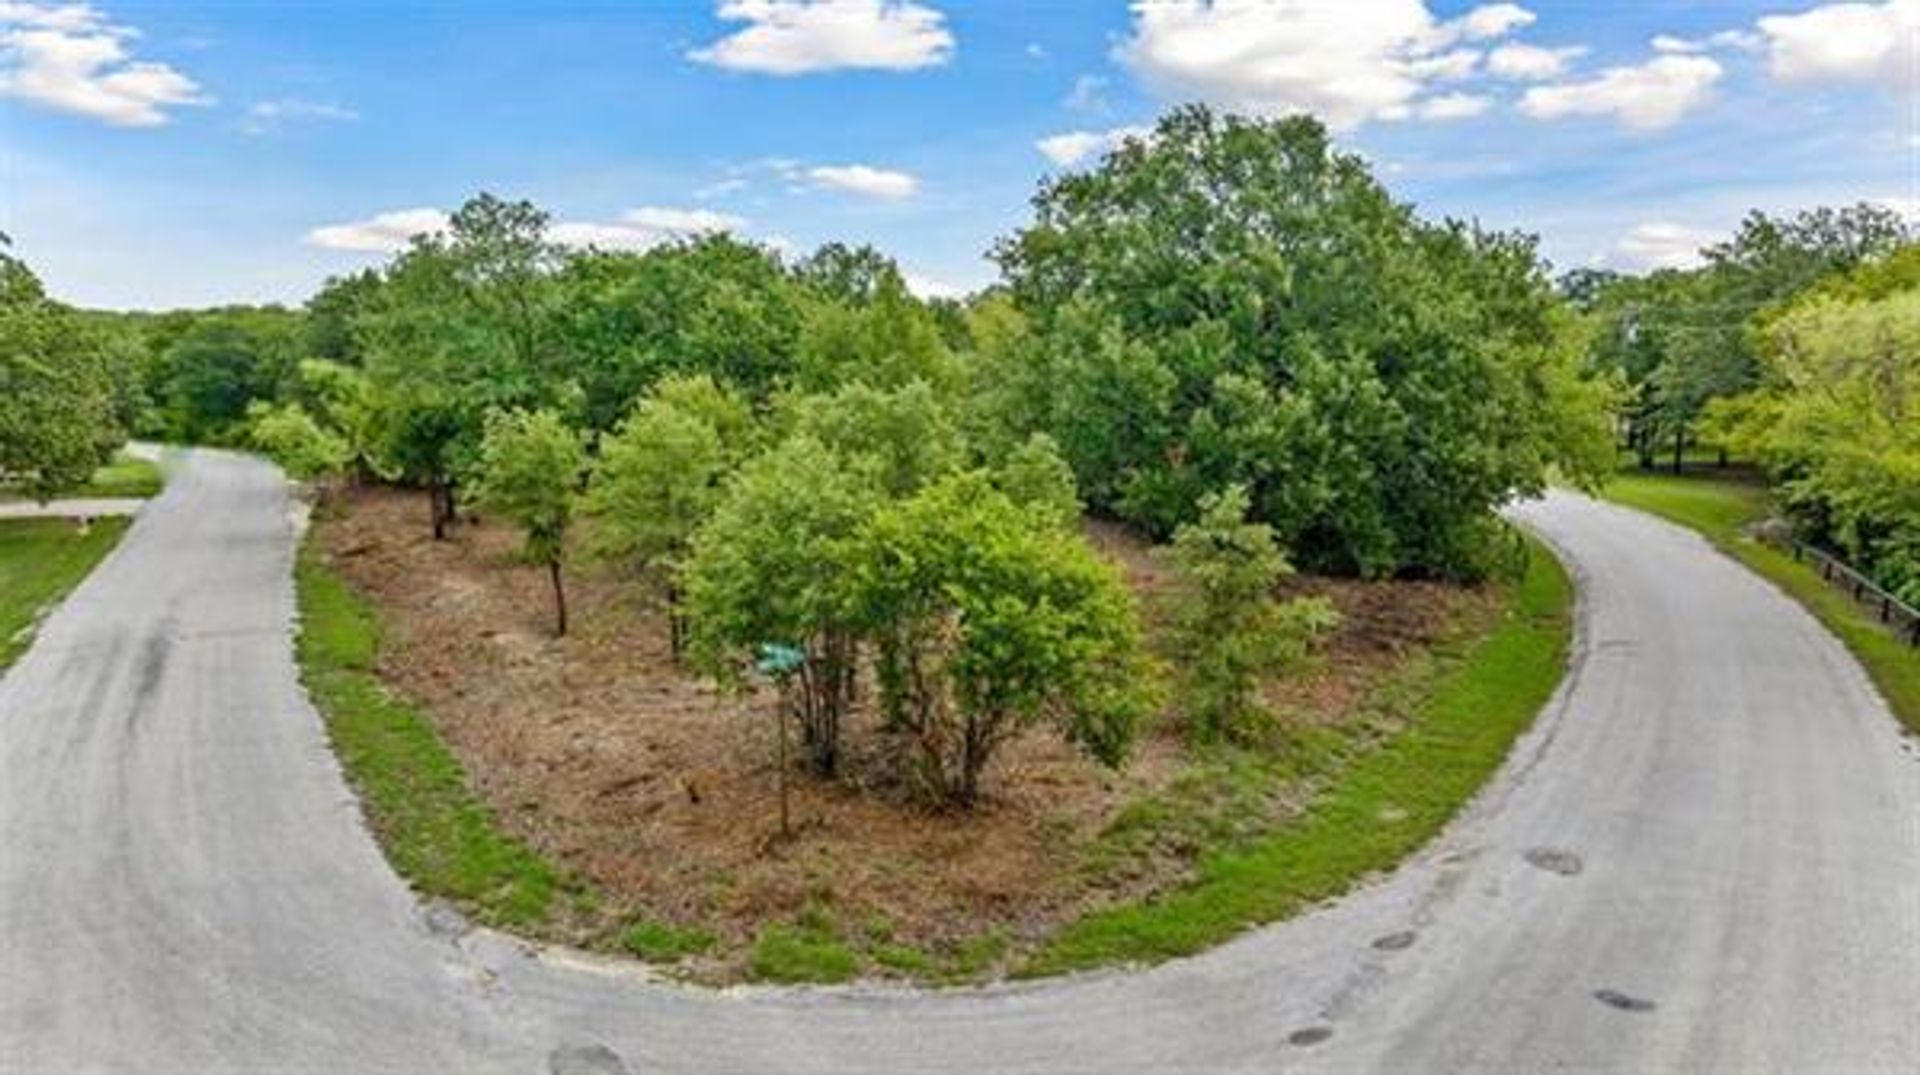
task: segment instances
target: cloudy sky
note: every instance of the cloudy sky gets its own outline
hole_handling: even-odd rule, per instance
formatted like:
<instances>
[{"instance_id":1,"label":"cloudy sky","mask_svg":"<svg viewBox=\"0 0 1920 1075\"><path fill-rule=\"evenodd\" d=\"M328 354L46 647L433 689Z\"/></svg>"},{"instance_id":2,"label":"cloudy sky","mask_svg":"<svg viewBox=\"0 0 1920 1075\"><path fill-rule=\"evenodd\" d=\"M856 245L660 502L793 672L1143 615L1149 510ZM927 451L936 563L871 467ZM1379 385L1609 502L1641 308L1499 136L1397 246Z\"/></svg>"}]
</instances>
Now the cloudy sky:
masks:
<instances>
[{"instance_id":1,"label":"cloudy sky","mask_svg":"<svg viewBox=\"0 0 1920 1075\"><path fill-rule=\"evenodd\" d=\"M152 307L303 298L324 276L372 263L477 189L531 198L553 211L563 242L628 248L717 227L797 250L831 239L873 242L898 256L923 291L974 288L993 278L982 252L1021 220L1041 176L1089 164L1113 140L1184 100L1266 115L1313 112L1423 211L1534 231L1557 267L1678 265L1751 206L1777 211L1869 199L1920 208L1920 0L1477 4L1413 0L1168 0L1132 4L1011 0L652 0L297 3L0 0L0 227L61 298L91 306Z\"/></svg>"}]
</instances>

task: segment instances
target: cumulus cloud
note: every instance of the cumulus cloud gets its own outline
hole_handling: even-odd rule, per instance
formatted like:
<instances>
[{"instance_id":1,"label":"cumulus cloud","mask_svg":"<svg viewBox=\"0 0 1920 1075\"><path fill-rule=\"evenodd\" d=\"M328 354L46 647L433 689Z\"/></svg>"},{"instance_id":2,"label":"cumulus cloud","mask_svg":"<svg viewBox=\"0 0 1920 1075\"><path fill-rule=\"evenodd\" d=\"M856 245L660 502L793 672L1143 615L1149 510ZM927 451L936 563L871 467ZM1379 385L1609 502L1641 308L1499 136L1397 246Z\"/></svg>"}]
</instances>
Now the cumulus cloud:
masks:
<instances>
[{"instance_id":1,"label":"cumulus cloud","mask_svg":"<svg viewBox=\"0 0 1920 1075\"><path fill-rule=\"evenodd\" d=\"M1116 58L1159 95L1176 100L1200 99L1240 111L1264 115L1312 113L1336 129L1349 129L1371 120L1402 118L1419 113L1419 99L1432 81L1464 77L1476 57L1471 50L1448 50L1461 41L1494 39L1532 21L1532 13L1513 4L1484 5L1449 23L1435 18L1423 0L1369 0L1338 4L1315 0L1135 0L1131 36L1116 49Z\"/></svg>"},{"instance_id":2,"label":"cumulus cloud","mask_svg":"<svg viewBox=\"0 0 1920 1075\"><path fill-rule=\"evenodd\" d=\"M1551 120L1574 116L1612 117L1630 128L1649 130L1670 126L1705 100L1724 70L1717 61L1703 56L1670 54L1658 56L1641 65L1606 68L1592 79L1531 87L1521 98L1521 111L1535 119Z\"/></svg>"},{"instance_id":3,"label":"cumulus cloud","mask_svg":"<svg viewBox=\"0 0 1920 1075\"><path fill-rule=\"evenodd\" d=\"M912 197L918 190L920 180L908 173L861 164L816 166L805 169L803 176L817 186L884 200L902 200Z\"/></svg>"},{"instance_id":4,"label":"cumulus cloud","mask_svg":"<svg viewBox=\"0 0 1920 1075\"><path fill-rule=\"evenodd\" d=\"M405 249L414 236L437 233L445 230L449 222L449 214L434 208L414 208L384 212L363 220L319 227L308 232L304 241L309 245L332 250L372 253L391 253Z\"/></svg>"},{"instance_id":5,"label":"cumulus cloud","mask_svg":"<svg viewBox=\"0 0 1920 1075\"><path fill-rule=\"evenodd\" d=\"M1910 85L1920 81L1920 0L1887 0L1881 3L1840 3L1823 5L1798 14L1762 17L1756 24L1767 50L1770 74L1784 81L1879 81Z\"/></svg>"},{"instance_id":6,"label":"cumulus cloud","mask_svg":"<svg viewBox=\"0 0 1920 1075\"><path fill-rule=\"evenodd\" d=\"M1559 77L1565 73L1569 61L1585 53L1586 49L1579 47L1545 48L1513 42L1495 49L1487 56L1487 68L1490 73L1501 78L1518 81L1540 81Z\"/></svg>"},{"instance_id":7,"label":"cumulus cloud","mask_svg":"<svg viewBox=\"0 0 1920 1075\"><path fill-rule=\"evenodd\" d=\"M954 36L946 29L944 13L911 0L729 0L718 6L717 17L724 21L747 23L743 29L688 54L692 60L731 70L780 75L794 75L841 69L908 70L944 64L954 51Z\"/></svg>"},{"instance_id":8,"label":"cumulus cloud","mask_svg":"<svg viewBox=\"0 0 1920 1075\"><path fill-rule=\"evenodd\" d=\"M904 272L903 281L910 292L923 300L936 299L962 299L967 293L966 289L931 277L911 272Z\"/></svg>"},{"instance_id":9,"label":"cumulus cloud","mask_svg":"<svg viewBox=\"0 0 1920 1075\"><path fill-rule=\"evenodd\" d=\"M1725 30L1700 38L1688 38L1670 34L1657 34L1649 41L1655 52L1666 53L1695 54L1721 50L1754 51L1761 47L1764 40L1760 35L1744 30Z\"/></svg>"},{"instance_id":10,"label":"cumulus cloud","mask_svg":"<svg viewBox=\"0 0 1920 1075\"><path fill-rule=\"evenodd\" d=\"M1618 260L1635 269L1683 269L1696 267L1704 262L1700 250L1719 239L1715 233L1667 221L1656 221L1638 224L1619 241L1615 252Z\"/></svg>"},{"instance_id":11,"label":"cumulus cloud","mask_svg":"<svg viewBox=\"0 0 1920 1075\"><path fill-rule=\"evenodd\" d=\"M680 238L723 231L744 232L748 222L738 216L697 208L646 206L625 211L616 221L558 221L548 228L547 239L568 248L640 251ZM449 214L437 208L414 208L381 213L367 219L315 228L305 236L306 244L327 249L366 253L393 253L406 249L415 236L443 232L449 224Z\"/></svg>"},{"instance_id":12,"label":"cumulus cloud","mask_svg":"<svg viewBox=\"0 0 1920 1075\"><path fill-rule=\"evenodd\" d=\"M210 103L195 81L165 63L134 59L127 44L139 34L131 27L112 22L103 12L87 3L44 4L25 2L0 2L0 97L10 97L122 127L156 127L170 122L169 108Z\"/></svg>"},{"instance_id":13,"label":"cumulus cloud","mask_svg":"<svg viewBox=\"0 0 1920 1075\"><path fill-rule=\"evenodd\" d=\"M1144 138L1150 135L1150 128L1142 126L1124 126L1102 131L1075 130L1043 138L1035 143L1036 148L1054 164L1063 167L1069 167L1097 153L1108 152L1117 148L1129 138Z\"/></svg>"}]
</instances>

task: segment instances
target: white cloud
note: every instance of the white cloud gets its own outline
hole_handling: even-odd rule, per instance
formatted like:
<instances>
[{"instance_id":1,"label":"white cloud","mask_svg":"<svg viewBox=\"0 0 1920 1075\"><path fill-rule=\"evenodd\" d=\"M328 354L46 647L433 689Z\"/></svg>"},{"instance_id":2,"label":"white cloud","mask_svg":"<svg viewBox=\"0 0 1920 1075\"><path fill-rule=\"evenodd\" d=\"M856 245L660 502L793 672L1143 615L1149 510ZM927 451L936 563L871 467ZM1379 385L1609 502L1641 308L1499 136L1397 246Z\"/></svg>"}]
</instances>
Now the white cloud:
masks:
<instances>
[{"instance_id":1,"label":"white cloud","mask_svg":"<svg viewBox=\"0 0 1920 1075\"><path fill-rule=\"evenodd\" d=\"M1450 23L1436 20L1423 0L1357 0L1338 4L1319 0L1134 0L1132 35L1115 50L1116 58L1159 95L1174 100L1203 100L1236 110L1263 115L1313 113L1335 129L1349 129L1371 120L1402 118L1415 113L1418 100L1431 81L1462 77L1471 70L1471 52L1446 53L1455 42L1498 37L1532 20L1531 13L1512 4L1485 5Z\"/></svg>"},{"instance_id":2,"label":"white cloud","mask_svg":"<svg viewBox=\"0 0 1920 1075\"><path fill-rule=\"evenodd\" d=\"M242 130L250 134L265 134L285 122L304 120L346 122L357 121L360 117L356 110L330 103L302 101L295 99L257 101L249 106L241 125Z\"/></svg>"},{"instance_id":3,"label":"white cloud","mask_svg":"<svg viewBox=\"0 0 1920 1075\"><path fill-rule=\"evenodd\" d=\"M171 120L167 108L210 103L196 82L165 63L133 59L126 44L139 33L131 27L111 22L103 12L85 3L51 4L0 2L0 97L11 97L123 127L156 127Z\"/></svg>"},{"instance_id":4,"label":"white cloud","mask_svg":"<svg viewBox=\"0 0 1920 1075\"><path fill-rule=\"evenodd\" d=\"M1696 267L1704 262L1699 250L1719 239L1715 233L1670 222L1657 221L1638 224L1618 243L1615 253L1628 267L1638 269L1680 269Z\"/></svg>"},{"instance_id":5,"label":"white cloud","mask_svg":"<svg viewBox=\"0 0 1920 1075\"><path fill-rule=\"evenodd\" d=\"M1671 125L1705 100L1724 69L1712 58L1687 55L1661 55L1641 65L1607 68L1590 80L1532 87L1522 96L1521 111L1537 119L1550 120L1579 115L1611 116L1630 128L1649 130Z\"/></svg>"},{"instance_id":6,"label":"white cloud","mask_svg":"<svg viewBox=\"0 0 1920 1075\"><path fill-rule=\"evenodd\" d=\"M1151 132L1150 128L1139 126L1123 126L1104 131L1072 131L1041 138L1034 146L1056 166L1069 167L1097 153L1108 152L1117 148L1129 138L1147 138Z\"/></svg>"},{"instance_id":7,"label":"white cloud","mask_svg":"<svg viewBox=\"0 0 1920 1075\"><path fill-rule=\"evenodd\" d=\"M1492 50L1487 59L1489 73L1501 78L1519 81L1539 81L1559 77L1565 72L1568 62L1587 51L1581 47L1545 48L1513 42Z\"/></svg>"},{"instance_id":8,"label":"white cloud","mask_svg":"<svg viewBox=\"0 0 1920 1075\"><path fill-rule=\"evenodd\" d=\"M1875 204L1898 214L1911 223L1920 224L1920 196L1887 196L1870 200Z\"/></svg>"},{"instance_id":9,"label":"white cloud","mask_svg":"<svg viewBox=\"0 0 1920 1075\"><path fill-rule=\"evenodd\" d=\"M906 271L903 275L903 280L909 292L922 299L958 299L964 297L967 293L966 289L929 277Z\"/></svg>"},{"instance_id":10,"label":"white cloud","mask_svg":"<svg viewBox=\"0 0 1920 1075\"><path fill-rule=\"evenodd\" d=\"M1888 0L1882 3L1831 3L1797 14L1762 17L1756 24L1765 41L1772 76L1787 81L1844 80L1880 80L1895 84L1920 84L1920 0Z\"/></svg>"},{"instance_id":11,"label":"white cloud","mask_svg":"<svg viewBox=\"0 0 1920 1075\"><path fill-rule=\"evenodd\" d=\"M744 28L688 55L693 60L727 69L781 75L791 75L850 68L908 70L944 64L953 54L954 40L940 11L909 0L728 0L717 7L718 19L749 24Z\"/></svg>"},{"instance_id":12,"label":"white cloud","mask_svg":"<svg viewBox=\"0 0 1920 1075\"><path fill-rule=\"evenodd\" d=\"M1485 112L1493 102L1489 96L1461 93L1450 93L1426 99L1417 107L1417 114L1422 118L1440 121L1463 119L1477 116Z\"/></svg>"},{"instance_id":13,"label":"white cloud","mask_svg":"<svg viewBox=\"0 0 1920 1075\"><path fill-rule=\"evenodd\" d=\"M577 248L641 251L678 238L723 231L744 232L748 222L737 216L704 209L646 206L625 211L615 222L561 221L550 225L546 237L556 244ZM414 236L445 231L449 222L449 214L434 208L414 208L381 213L364 220L315 228L304 238L308 245L335 250L370 253L393 253L406 249Z\"/></svg>"},{"instance_id":14,"label":"white cloud","mask_svg":"<svg viewBox=\"0 0 1920 1075\"><path fill-rule=\"evenodd\" d=\"M1665 33L1655 35L1649 43L1656 52L1664 53L1695 54L1721 50L1756 51L1764 45L1764 38L1760 35L1749 31L1736 29L1717 32L1702 38L1687 38Z\"/></svg>"},{"instance_id":15,"label":"white cloud","mask_svg":"<svg viewBox=\"0 0 1920 1075\"><path fill-rule=\"evenodd\" d=\"M1537 17L1532 11L1511 3L1496 3L1475 8L1457 22L1460 32L1467 38L1479 40L1500 37L1516 29L1533 24Z\"/></svg>"},{"instance_id":16,"label":"white cloud","mask_svg":"<svg viewBox=\"0 0 1920 1075\"><path fill-rule=\"evenodd\" d=\"M414 236L444 231L450 221L447 213L434 208L412 208L381 213L364 220L315 228L307 233L304 241L309 245L333 250L374 253L392 253L405 249Z\"/></svg>"},{"instance_id":17,"label":"white cloud","mask_svg":"<svg viewBox=\"0 0 1920 1075\"><path fill-rule=\"evenodd\" d=\"M818 186L885 200L901 200L912 197L918 190L919 182L917 178L905 172L874 167L862 164L815 166L805 170L805 177Z\"/></svg>"}]
</instances>

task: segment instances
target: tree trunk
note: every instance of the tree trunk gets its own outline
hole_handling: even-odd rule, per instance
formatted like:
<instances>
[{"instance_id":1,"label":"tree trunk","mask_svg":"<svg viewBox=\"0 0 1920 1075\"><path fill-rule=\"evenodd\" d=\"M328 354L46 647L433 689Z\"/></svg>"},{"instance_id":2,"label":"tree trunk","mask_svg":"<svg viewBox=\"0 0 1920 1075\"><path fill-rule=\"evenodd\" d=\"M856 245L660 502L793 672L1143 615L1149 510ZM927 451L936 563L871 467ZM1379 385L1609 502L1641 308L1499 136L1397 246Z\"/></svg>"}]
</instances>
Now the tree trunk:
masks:
<instances>
[{"instance_id":1,"label":"tree trunk","mask_svg":"<svg viewBox=\"0 0 1920 1075\"><path fill-rule=\"evenodd\" d=\"M568 624L567 606L566 602L560 561L556 558L547 564L555 600L556 618L556 636L563 637L567 634Z\"/></svg>"},{"instance_id":2,"label":"tree trunk","mask_svg":"<svg viewBox=\"0 0 1920 1075\"><path fill-rule=\"evenodd\" d=\"M1682 472L1685 440L1685 427L1682 425L1677 427L1674 436L1672 462L1672 472L1677 475Z\"/></svg>"},{"instance_id":3,"label":"tree trunk","mask_svg":"<svg viewBox=\"0 0 1920 1075\"><path fill-rule=\"evenodd\" d=\"M676 664L680 661L684 654L686 642L686 620L681 611L682 596L678 584L668 584L665 589L668 610L670 653Z\"/></svg>"}]
</instances>

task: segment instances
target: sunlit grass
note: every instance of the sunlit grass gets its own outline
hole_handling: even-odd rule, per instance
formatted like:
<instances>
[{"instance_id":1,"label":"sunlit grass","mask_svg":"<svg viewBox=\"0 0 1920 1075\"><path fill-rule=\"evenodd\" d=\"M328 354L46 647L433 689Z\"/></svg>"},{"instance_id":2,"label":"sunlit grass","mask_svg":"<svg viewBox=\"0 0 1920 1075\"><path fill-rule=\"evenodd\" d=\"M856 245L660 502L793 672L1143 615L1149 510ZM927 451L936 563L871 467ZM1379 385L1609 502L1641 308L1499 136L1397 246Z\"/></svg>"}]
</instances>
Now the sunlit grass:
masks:
<instances>
[{"instance_id":1,"label":"sunlit grass","mask_svg":"<svg viewBox=\"0 0 1920 1075\"><path fill-rule=\"evenodd\" d=\"M24 652L31 640L32 629L42 611L65 596L110 552L127 528L127 519L97 519L84 534L73 521L61 519L0 520L0 669L6 668Z\"/></svg>"}]
</instances>

